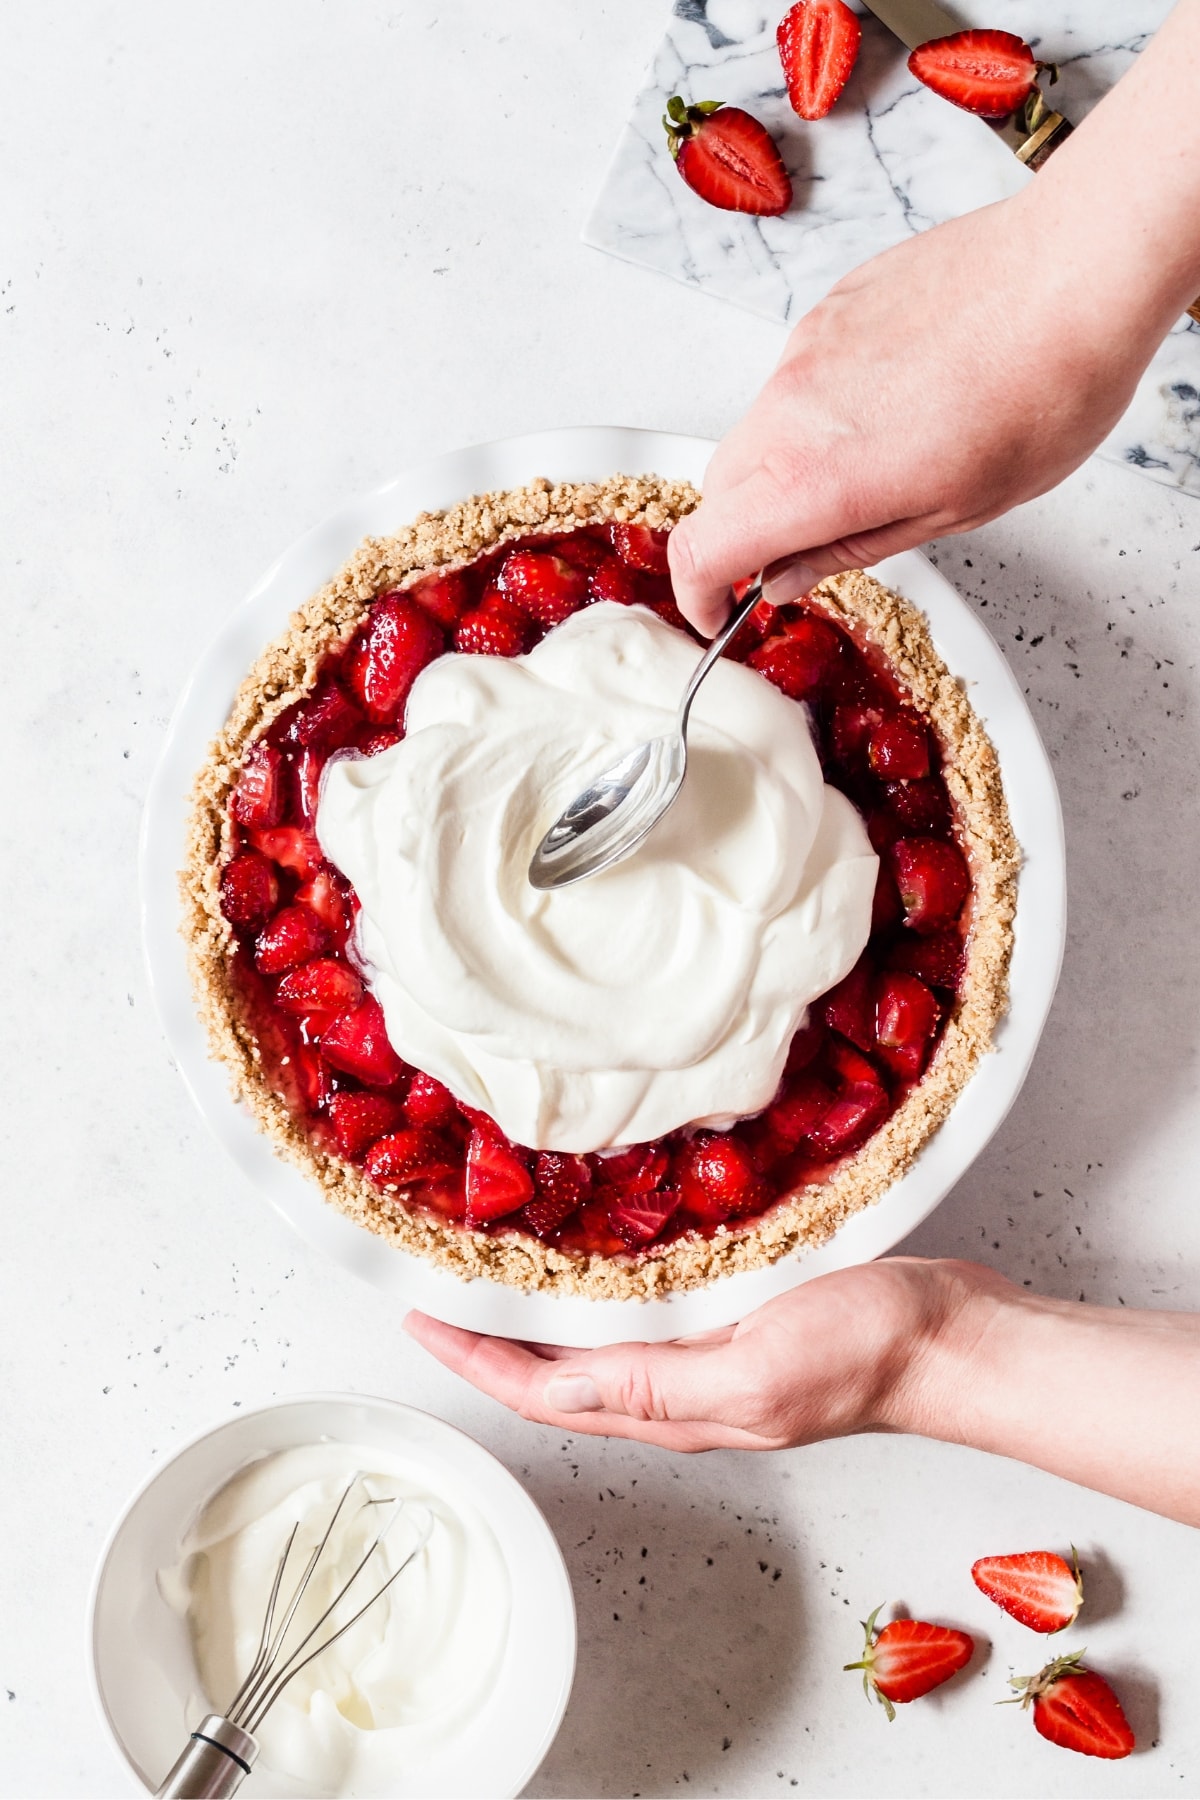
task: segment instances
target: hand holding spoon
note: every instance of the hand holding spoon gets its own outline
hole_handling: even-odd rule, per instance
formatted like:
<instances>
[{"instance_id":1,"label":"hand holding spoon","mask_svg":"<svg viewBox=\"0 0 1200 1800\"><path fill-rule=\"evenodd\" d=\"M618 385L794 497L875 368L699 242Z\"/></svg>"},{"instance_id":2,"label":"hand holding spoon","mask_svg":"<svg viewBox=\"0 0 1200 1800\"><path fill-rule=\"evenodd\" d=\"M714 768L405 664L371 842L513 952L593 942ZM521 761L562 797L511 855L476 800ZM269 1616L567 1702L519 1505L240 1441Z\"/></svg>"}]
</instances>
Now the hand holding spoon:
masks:
<instances>
[{"instance_id":1,"label":"hand holding spoon","mask_svg":"<svg viewBox=\"0 0 1200 1800\"><path fill-rule=\"evenodd\" d=\"M575 797L543 837L531 861L528 878L535 889L546 890L576 883L627 858L643 841L675 801L686 774L688 716L698 688L762 595L763 572L755 577L696 667L682 698L674 732L633 747L592 779L591 783Z\"/></svg>"}]
</instances>

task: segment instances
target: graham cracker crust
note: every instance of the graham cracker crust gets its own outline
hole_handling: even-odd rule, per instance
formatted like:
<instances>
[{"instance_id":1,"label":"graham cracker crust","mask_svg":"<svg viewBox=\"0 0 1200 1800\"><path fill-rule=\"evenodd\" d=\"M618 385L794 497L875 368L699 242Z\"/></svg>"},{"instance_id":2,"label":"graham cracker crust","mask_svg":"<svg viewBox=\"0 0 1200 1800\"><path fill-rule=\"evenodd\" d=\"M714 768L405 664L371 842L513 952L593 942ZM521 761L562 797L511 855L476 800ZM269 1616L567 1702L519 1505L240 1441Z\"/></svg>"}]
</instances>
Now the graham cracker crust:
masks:
<instances>
[{"instance_id":1,"label":"graham cracker crust","mask_svg":"<svg viewBox=\"0 0 1200 1800\"><path fill-rule=\"evenodd\" d=\"M281 1157L302 1169L346 1216L403 1250L430 1258L464 1279L485 1278L522 1288L608 1299L647 1299L706 1285L721 1276L762 1266L825 1242L850 1215L873 1203L903 1174L947 1114L988 1048L1005 1005L1019 862L994 749L959 683L937 655L921 612L860 570L822 581L813 598L830 615L879 647L935 730L973 877L972 919L962 991L922 1082L881 1128L827 1183L798 1190L755 1221L720 1227L711 1238L686 1238L636 1258L571 1255L515 1232L494 1237L429 1216L372 1187L359 1169L314 1144L266 1079L255 1036L241 1015L231 961L236 939L219 908L219 873L233 842L227 804L246 750L276 717L311 688L325 653L351 636L373 598L440 567L465 564L509 539L616 520L666 528L698 505L699 495L689 483L616 475L601 483L533 482L522 488L472 497L441 513L424 513L392 537L366 539L336 577L300 608L248 672L195 780L180 887L195 999L213 1057L227 1066L235 1093Z\"/></svg>"}]
</instances>

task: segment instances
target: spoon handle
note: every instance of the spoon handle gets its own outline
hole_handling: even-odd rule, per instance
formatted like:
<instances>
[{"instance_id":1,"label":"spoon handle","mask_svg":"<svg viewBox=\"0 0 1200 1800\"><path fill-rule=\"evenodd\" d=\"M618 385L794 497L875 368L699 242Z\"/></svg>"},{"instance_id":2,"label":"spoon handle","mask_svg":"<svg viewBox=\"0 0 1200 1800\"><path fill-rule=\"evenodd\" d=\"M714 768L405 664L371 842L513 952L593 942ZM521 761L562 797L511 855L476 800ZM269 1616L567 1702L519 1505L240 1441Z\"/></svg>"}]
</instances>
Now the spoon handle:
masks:
<instances>
[{"instance_id":1,"label":"spoon handle","mask_svg":"<svg viewBox=\"0 0 1200 1800\"><path fill-rule=\"evenodd\" d=\"M706 652L693 673L680 705L677 728L681 735L685 732L692 702L701 683L749 614L761 598L763 589L763 571L760 571L750 584L742 598L734 607L724 626L712 640Z\"/></svg>"}]
</instances>

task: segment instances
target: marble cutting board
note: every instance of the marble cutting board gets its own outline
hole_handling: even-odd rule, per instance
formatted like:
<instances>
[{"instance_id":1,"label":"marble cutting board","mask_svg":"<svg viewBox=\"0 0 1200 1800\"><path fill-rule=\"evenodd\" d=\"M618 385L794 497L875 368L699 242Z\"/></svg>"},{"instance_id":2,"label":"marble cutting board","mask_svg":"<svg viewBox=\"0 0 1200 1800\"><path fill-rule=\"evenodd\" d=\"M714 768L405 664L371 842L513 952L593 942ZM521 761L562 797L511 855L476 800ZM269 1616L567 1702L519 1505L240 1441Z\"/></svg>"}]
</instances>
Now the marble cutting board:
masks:
<instances>
[{"instance_id":1,"label":"marble cutting board","mask_svg":"<svg viewBox=\"0 0 1200 1800\"><path fill-rule=\"evenodd\" d=\"M773 32L789 0L674 0L672 15L583 234L584 242L787 324L796 321L848 270L912 233L1009 194L1033 178L982 122L940 100L908 75L905 48L870 14L863 12L862 50L848 86L829 118L811 125L796 117L787 100ZM952 8L963 24L992 25L1016 31L1063 71L1050 99L1075 123L1108 91L1168 12L1172 0L963 0ZM717 211L690 192L672 166L660 119L670 94L741 104L764 121L779 143L797 195L787 216L770 220ZM1152 478L1200 497L1200 325L1182 318L1147 370L1129 409L1096 454L1132 466Z\"/></svg>"}]
</instances>

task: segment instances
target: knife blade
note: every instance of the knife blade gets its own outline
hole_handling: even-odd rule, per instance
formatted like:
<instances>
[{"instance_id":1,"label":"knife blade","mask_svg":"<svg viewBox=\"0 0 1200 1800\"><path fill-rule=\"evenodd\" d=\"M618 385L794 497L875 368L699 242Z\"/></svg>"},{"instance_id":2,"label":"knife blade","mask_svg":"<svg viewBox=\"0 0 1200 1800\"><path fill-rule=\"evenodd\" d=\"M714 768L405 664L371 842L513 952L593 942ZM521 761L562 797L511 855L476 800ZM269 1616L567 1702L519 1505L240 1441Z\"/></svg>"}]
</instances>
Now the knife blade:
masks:
<instances>
[{"instance_id":1,"label":"knife blade","mask_svg":"<svg viewBox=\"0 0 1200 1800\"><path fill-rule=\"evenodd\" d=\"M935 38L947 36L968 28L935 0L862 0L867 9L911 50ZM1050 110L1044 113L1031 131L1027 126L1022 111L1000 121L984 120L1021 162L1034 171L1042 167L1049 155L1065 141L1073 129L1069 120L1059 112ZM1200 301L1200 297L1187 311L1187 316L1200 324Z\"/></svg>"}]
</instances>

